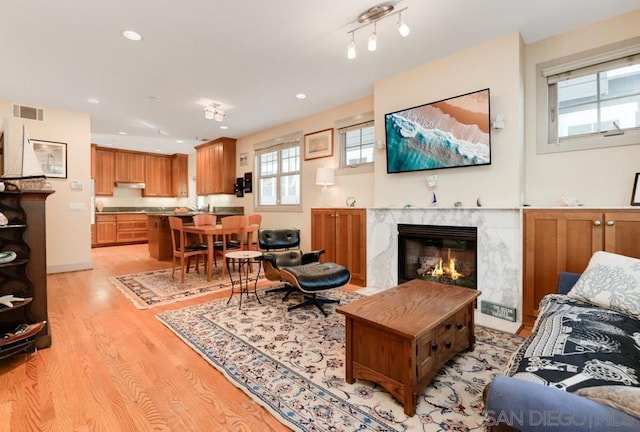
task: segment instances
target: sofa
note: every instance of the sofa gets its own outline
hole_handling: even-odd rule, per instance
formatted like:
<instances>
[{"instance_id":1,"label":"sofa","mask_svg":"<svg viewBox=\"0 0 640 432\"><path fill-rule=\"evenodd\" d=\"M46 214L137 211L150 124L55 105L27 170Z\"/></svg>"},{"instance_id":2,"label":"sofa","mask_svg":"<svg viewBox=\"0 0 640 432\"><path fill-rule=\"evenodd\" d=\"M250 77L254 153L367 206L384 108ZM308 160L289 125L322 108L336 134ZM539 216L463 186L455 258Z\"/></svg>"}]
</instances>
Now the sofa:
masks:
<instances>
[{"instance_id":1,"label":"sofa","mask_svg":"<svg viewBox=\"0 0 640 432\"><path fill-rule=\"evenodd\" d=\"M558 293L545 296L539 306L539 314L531 334L513 354L502 376L497 376L485 389L484 398L488 429L494 431L506 430L529 431L640 431L640 260L605 252L595 252L583 274L562 273L558 279Z\"/></svg>"}]
</instances>

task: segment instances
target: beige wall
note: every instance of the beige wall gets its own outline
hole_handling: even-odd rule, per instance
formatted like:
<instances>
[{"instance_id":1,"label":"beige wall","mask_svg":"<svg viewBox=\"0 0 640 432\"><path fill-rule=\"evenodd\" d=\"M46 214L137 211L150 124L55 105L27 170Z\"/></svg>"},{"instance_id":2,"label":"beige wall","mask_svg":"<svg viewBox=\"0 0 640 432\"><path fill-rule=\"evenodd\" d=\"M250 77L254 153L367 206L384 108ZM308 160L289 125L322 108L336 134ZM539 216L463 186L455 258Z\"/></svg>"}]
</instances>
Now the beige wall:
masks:
<instances>
[{"instance_id":1,"label":"beige wall","mask_svg":"<svg viewBox=\"0 0 640 432\"><path fill-rule=\"evenodd\" d=\"M70 111L45 107L45 121L36 121L11 118L11 101L0 101L0 115L4 118L5 138L5 167L10 166L22 141L22 124L26 126L30 138L67 143L67 179L48 178L55 192L46 200L47 242L47 268L50 273L91 268L90 235L90 118L88 113ZM73 203L84 204L84 211L71 211L69 205ZM70 184L73 180L81 183L83 187L81 191L71 190ZM29 245L34 249L41 245Z\"/></svg>"},{"instance_id":2,"label":"beige wall","mask_svg":"<svg viewBox=\"0 0 640 432\"><path fill-rule=\"evenodd\" d=\"M528 204L539 206L558 205L563 195L575 196L586 206L629 206L635 173L640 171L640 144L627 146L549 154L536 155L536 96L535 77L537 64L613 43L640 36L640 10L532 44L526 47L526 189L526 200Z\"/></svg>"},{"instance_id":3,"label":"beige wall","mask_svg":"<svg viewBox=\"0 0 640 432\"><path fill-rule=\"evenodd\" d=\"M484 207L511 207L519 205L522 186L523 121L522 112L522 88L523 74L521 69L522 43L518 33L513 33L473 48L413 69L376 83L374 88L376 136L384 137L384 114L390 112L490 87L491 115L502 114L505 119L505 129L491 129L491 165L395 174L386 174L386 151L379 151L375 172L375 206L384 208L408 205L416 207L431 207L432 193L436 192L439 207L452 207L455 202L460 201L464 207L475 207L478 197ZM438 179L437 187L430 189L427 184L427 177L436 174Z\"/></svg>"},{"instance_id":4,"label":"beige wall","mask_svg":"<svg viewBox=\"0 0 640 432\"><path fill-rule=\"evenodd\" d=\"M640 35L640 10L616 18L527 46L523 45L519 34L514 33L377 82L371 96L238 139L237 152L249 154L248 166L240 166L236 157L237 177L254 170L253 145L296 132L307 133L333 127L343 119L374 110L377 139L384 139L384 113L490 87L492 116L502 114L505 118L505 129L492 130L492 165L487 166L387 175L384 150L376 150L376 171L362 174L336 175L336 185L331 188L330 206L342 207L347 196L357 197L357 207L399 207L408 204L418 207L430 207L431 191L426 184L426 176L437 173L438 183L436 190L440 207L451 207L456 200L472 208L479 197L484 207L514 207L524 203L541 206L556 205L563 194L574 194L589 206L623 206L629 203L634 173L640 171L640 145L542 155L536 155L535 64ZM49 272L91 267L89 198L90 156L90 121L89 114L46 108L46 122L25 121L31 137L68 143L68 180L50 180L56 192L47 201L47 252ZM310 208L323 206L320 188L314 184L316 167L337 166L338 155L335 147L334 156L302 162L302 212L286 213L263 213L263 226L281 227L290 226L299 227L303 233L302 248L310 248ZM10 102L0 100L0 113L11 130L5 138L5 147L18 146L22 120L10 119ZM242 197L209 197L206 201L216 205L242 205L247 213L253 212L254 193ZM84 203L87 209L81 212L69 211L69 203ZM80 181L84 187L82 192L71 191L69 185L72 180ZM127 201L136 202L135 196L122 196Z\"/></svg>"},{"instance_id":5,"label":"beige wall","mask_svg":"<svg viewBox=\"0 0 640 432\"><path fill-rule=\"evenodd\" d=\"M335 127L336 122L348 118L373 111L373 97L369 96L337 107L323 112L240 138L237 143L237 155L248 153L248 166L240 166L238 156L236 169L237 177L243 176L245 172L255 172L253 145L297 132L304 134ZM263 212L262 227L296 227L301 229L302 235L302 247L307 251L310 247L310 209L324 206L320 186L315 185L315 176L317 167L337 167L339 158L337 149L338 139L334 131L334 156L305 161L302 160L301 172L302 176L302 212ZM352 196L356 198L356 207L368 207L373 206L373 172L360 174L344 174L336 173L336 185L330 187L329 207L344 207L346 198ZM236 199L236 204L244 206L246 214L253 212L255 192ZM256 186L254 178L254 191Z\"/></svg>"}]
</instances>

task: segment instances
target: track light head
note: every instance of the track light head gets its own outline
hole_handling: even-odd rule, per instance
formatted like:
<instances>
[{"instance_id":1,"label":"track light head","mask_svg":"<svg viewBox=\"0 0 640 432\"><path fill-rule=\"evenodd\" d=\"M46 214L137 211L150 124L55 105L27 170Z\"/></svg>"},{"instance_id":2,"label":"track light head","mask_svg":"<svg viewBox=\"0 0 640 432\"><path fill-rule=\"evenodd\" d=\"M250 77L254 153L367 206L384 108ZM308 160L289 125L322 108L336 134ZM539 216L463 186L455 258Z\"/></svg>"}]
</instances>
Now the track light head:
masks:
<instances>
[{"instance_id":1,"label":"track light head","mask_svg":"<svg viewBox=\"0 0 640 432\"><path fill-rule=\"evenodd\" d=\"M352 38L349 44L348 43L347 54L348 59L355 59L356 57L356 47L354 37L354 33L352 33Z\"/></svg>"},{"instance_id":2,"label":"track light head","mask_svg":"<svg viewBox=\"0 0 640 432\"><path fill-rule=\"evenodd\" d=\"M373 33L369 36L368 43L368 50L372 52L376 50L377 46L377 41L376 28L374 23L374 29Z\"/></svg>"},{"instance_id":3,"label":"track light head","mask_svg":"<svg viewBox=\"0 0 640 432\"><path fill-rule=\"evenodd\" d=\"M402 37L406 37L410 34L410 29L407 25L402 19L401 16L401 12L399 12L397 25L398 29L399 32Z\"/></svg>"}]
</instances>

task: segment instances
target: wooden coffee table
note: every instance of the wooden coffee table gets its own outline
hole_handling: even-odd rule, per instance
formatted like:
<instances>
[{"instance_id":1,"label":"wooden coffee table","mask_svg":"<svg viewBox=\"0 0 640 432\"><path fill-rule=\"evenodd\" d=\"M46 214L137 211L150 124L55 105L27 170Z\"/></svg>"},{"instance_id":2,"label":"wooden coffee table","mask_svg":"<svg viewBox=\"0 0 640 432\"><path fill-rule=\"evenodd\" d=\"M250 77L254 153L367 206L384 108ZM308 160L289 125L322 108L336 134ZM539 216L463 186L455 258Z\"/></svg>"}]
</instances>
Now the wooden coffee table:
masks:
<instances>
[{"instance_id":1,"label":"wooden coffee table","mask_svg":"<svg viewBox=\"0 0 640 432\"><path fill-rule=\"evenodd\" d=\"M335 310L346 316L346 381L351 384L357 379L364 379L378 383L398 399L403 405L405 413L410 416L415 415L417 394L429 383L441 367L451 358L465 349L473 350L475 344L474 327L474 300L482 293L476 290L420 280L413 280L398 286L340 307Z\"/></svg>"}]
</instances>

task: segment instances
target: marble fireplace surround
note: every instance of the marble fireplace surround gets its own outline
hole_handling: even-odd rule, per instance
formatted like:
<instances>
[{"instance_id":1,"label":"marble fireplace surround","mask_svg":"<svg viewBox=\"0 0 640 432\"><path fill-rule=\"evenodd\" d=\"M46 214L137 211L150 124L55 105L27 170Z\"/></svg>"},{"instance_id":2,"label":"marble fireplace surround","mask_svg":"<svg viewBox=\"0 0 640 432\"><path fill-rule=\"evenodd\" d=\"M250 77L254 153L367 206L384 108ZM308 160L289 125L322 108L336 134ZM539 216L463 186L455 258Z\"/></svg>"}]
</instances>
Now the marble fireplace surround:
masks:
<instances>
[{"instance_id":1,"label":"marble fireplace surround","mask_svg":"<svg viewBox=\"0 0 640 432\"><path fill-rule=\"evenodd\" d=\"M439 208L367 208L367 287L363 292L371 294L396 286L398 278L398 224L439 225L477 227L477 289L482 291L476 312L476 323L509 332L516 332L522 321L522 213L520 208L502 209L480 208ZM517 316L516 323L480 313L479 306L482 300L505 306L516 308Z\"/></svg>"}]
</instances>

